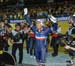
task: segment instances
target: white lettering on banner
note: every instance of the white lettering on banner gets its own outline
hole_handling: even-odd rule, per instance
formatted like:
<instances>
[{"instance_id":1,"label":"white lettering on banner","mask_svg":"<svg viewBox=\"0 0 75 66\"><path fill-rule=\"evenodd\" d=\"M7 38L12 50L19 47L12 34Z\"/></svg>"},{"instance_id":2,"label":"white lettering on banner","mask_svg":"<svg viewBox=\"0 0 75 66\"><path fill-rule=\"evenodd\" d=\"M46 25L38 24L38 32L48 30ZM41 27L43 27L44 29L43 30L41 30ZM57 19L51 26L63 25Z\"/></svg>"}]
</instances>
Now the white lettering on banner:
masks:
<instances>
[{"instance_id":1,"label":"white lettering on banner","mask_svg":"<svg viewBox=\"0 0 75 66\"><path fill-rule=\"evenodd\" d=\"M54 17L58 20L56 21L65 21L70 19L70 16L57 16L59 17L56 16ZM51 16L49 14L48 16L51 18Z\"/></svg>"},{"instance_id":2,"label":"white lettering on banner","mask_svg":"<svg viewBox=\"0 0 75 66\"><path fill-rule=\"evenodd\" d=\"M57 21L64 21L69 20L70 17L68 16L59 16L61 17L56 17ZM27 21L24 19L20 20L17 19L13 20L9 20L10 23L19 23ZM40 18L43 22L47 20L43 18L42 18ZM34 18L33 20L35 20Z\"/></svg>"},{"instance_id":3,"label":"white lettering on banner","mask_svg":"<svg viewBox=\"0 0 75 66\"><path fill-rule=\"evenodd\" d=\"M25 22L27 20L10 20L10 23L16 23Z\"/></svg>"},{"instance_id":4,"label":"white lettering on banner","mask_svg":"<svg viewBox=\"0 0 75 66\"><path fill-rule=\"evenodd\" d=\"M63 21L61 20L65 21L63 20L69 20L69 17L57 17L58 22L59 21Z\"/></svg>"}]
</instances>

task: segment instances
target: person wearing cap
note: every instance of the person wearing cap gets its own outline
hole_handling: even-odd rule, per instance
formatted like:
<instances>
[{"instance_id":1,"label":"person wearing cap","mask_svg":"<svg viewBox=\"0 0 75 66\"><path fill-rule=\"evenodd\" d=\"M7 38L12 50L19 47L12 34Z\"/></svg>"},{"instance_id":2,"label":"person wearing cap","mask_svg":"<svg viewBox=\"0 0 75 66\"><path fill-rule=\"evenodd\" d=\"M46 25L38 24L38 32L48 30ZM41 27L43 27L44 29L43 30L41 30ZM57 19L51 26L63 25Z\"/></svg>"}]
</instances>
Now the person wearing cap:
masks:
<instances>
[{"instance_id":1,"label":"person wearing cap","mask_svg":"<svg viewBox=\"0 0 75 66\"><path fill-rule=\"evenodd\" d=\"M35 54L36 60L39 65L40 66L45 66L46 56L46 51L47 39L47 35L52 32L50 28L45 28L43 23L41 19L37 19L36 22L36 26L33 25L31 20L29 16L27 15L25 15L25 18L26 20L30 25L35 35Z\"/></svg>"},{"instance_id":2,"label":"person wearing cap","mask_svg":"<svg viewBox=\"0 0 75 66\"><path fill-rule=\"evenodd\" d=\"M15 27L14 31L13 29L12 32L12 37L13 43L12 50L12 54L14 57L17 62L16 57L16 50L19 49L19 63L18 61L19 65L20 66L22 66L23 54L23 35L20 24L16 24Z\"/></svg>"}]
</instances>

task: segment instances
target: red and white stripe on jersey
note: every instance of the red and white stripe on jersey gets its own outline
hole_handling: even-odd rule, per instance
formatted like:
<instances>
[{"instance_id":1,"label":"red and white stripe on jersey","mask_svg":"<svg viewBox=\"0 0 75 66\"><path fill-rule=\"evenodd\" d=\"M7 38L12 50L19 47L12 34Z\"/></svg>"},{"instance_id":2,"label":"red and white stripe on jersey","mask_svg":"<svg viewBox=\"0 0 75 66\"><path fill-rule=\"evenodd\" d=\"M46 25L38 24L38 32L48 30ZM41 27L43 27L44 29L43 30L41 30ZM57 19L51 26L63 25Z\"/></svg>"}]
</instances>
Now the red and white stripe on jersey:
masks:
<instances>
[{"instance_id":1,"label":"red and white stripe on jersey","mask_svg":"<svg viewBox=\"0 0 75 66\"><path fill-rule=\"evenodd\" d=\"M47 37L46 36L40 37L36 36L34 37L38 40L45 40Z\"/></svg>"}]
</instances>

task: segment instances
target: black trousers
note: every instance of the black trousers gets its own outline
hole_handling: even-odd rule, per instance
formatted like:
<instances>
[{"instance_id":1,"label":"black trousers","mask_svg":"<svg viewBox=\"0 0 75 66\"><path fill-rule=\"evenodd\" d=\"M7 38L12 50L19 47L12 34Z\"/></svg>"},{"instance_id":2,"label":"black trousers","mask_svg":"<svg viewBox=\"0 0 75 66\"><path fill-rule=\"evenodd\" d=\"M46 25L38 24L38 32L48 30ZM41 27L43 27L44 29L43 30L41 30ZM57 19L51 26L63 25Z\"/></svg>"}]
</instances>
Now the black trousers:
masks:
<instances>
[{"instance_id":1,"label":"black trousers","mask_svg":"<svg viewBox=\"0 0 75 66\"><path fill-rule=\"evenodd\" d=\"M13 44L12 50L12 54L16 61L17 61L16 58L16 51L18 47L19 50L19 64L22 63L23 57L23 44Z\"/></svg>"},{"instance_id":2,"label":"black trousers","mask_svg":"<svg viewBox=\"0 0 75 66\"><path fill-rule=\"evenodd\" d=\"M9 48L8 42L3 42L3 49L6 51L8 51L8 46Z\"/></svg>"},{"instance_id":3,"label":"black trousers","mask_svg":"<svg viewBox=\"0 0 75 66\"><path fill-rule=\"evenodd\" d=\"M0 50L3 50L3 44L4 43L0 42Z\"/></svg>"},{"instance_id":4,"label":"black trousers","mask_svg":"<svg viewBox=\"0 0 75 66\"><path fill-rule=\"evenodd\" d=\"M59 44L58 43L58 37L56 38L52 37L51 44L51 45L53 48L53 53L57 55L58 53Z\"/></svg>"},{"instance_id":5,"label":"black trousers","mask_svg":"<svg viewBox=\"0 0 75 66\"><path fill-rule=\"evenodd\" d=\"M30 55L34 55L35 57L35 38L30 38L29 42L30 40L29 44L30 43L29 47L30 45Z\"/></svg>"},{"instance_id":6,"label":"black trousers","mask_svg":"<svg viewBox=\"0 0 75 66\"><path fill-rule=\"evenodd\" d=\"M29 39L31 38L27 38L26 41L26 50L28 54L30 51L30 46L29 48L30 40Z\"/></svg>"},{"instance_id":7,"label":"black trousers","mask_svg":"<svg viewBox=\"0 0 75 66\"><path fill-rule=\"evenodd\" d=\"M7 42L0 42L0 50L3 50L8 51L8 48L9 46Z\"/></svg>"}]
</instances>

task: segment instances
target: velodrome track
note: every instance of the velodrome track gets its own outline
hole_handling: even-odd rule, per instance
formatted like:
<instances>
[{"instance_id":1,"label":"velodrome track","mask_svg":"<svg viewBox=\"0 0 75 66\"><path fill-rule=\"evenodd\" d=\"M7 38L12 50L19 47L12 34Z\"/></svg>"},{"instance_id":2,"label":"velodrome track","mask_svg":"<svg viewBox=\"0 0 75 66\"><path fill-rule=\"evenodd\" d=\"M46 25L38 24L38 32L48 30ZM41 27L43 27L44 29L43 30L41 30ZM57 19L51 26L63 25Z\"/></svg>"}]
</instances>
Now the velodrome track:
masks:
<instances>
[{"instance_id":1,"label":"velodrome track","mask_svg":"<svg viewBox=\"0 0 75 66\"><path fill-rule=\"evenodd\" d=\"M65 63L67 62L65 61L70 59L68 54L60 53L60 51L57 57L52 57L51 54L53 52L49 52L48 54L47 52L47 60L46 58L47 62L46 60L46 66L67 66L68 63ZM26 53L25 47L23 51L24 52L23 55L23 66L38 66L35 59L30 57L30 55ZM19 58L18 53L18 49L16 55L18 61L18 56ZM9 53L11 54L11 47ZM74 61L74 65L72 66L75 66L75 59Z\"/></svg>"}]
</instances>

